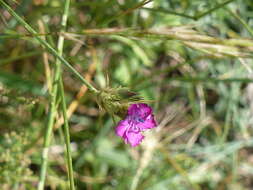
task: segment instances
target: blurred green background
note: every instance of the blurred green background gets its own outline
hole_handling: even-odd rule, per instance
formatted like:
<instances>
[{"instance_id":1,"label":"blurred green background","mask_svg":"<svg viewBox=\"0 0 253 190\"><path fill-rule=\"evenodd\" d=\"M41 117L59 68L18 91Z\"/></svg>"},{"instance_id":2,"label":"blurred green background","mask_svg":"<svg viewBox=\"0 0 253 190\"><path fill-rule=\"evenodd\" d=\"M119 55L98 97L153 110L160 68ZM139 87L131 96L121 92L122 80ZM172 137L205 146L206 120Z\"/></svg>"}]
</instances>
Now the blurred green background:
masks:
<instances>
[{"instance_id":1,"label":"blurred green background","mask_svg":"<svg viewBox=\"0 0 253 190\"><path fill-rule=\"evenodd\" d=\"M115 123L111 115L99 109L95 98L72 73L63 67L63 78L67 108L70 115L69 122L74 175L76 189L99 190L124 189L153 190L187 190L191 189L204 190L253 190L253 169L252 140L253 88L252 54L253 48L253 0L155 0L151 1L125 0L72 0L70 6L66 33L61 34L65 37L63 56L75 69L98 89L123 86L139 94L152 105L159 125L157 129L148 131L144 140L140 146L133 148L125 144L114 132ZM2 190L35 190L39 180L43 142L48 119L55 57L46 51L36 40L0 3L0 160L0 182ZM64 4L63 0L11 0L5 1L56 50L60 27ZM69 189L68 184L64 138L62 127L62 114L58 110L49 152L49 162L45 187L48 190ZM59 102L55 105L61 110Z\"/></svg>"}]
</instances>

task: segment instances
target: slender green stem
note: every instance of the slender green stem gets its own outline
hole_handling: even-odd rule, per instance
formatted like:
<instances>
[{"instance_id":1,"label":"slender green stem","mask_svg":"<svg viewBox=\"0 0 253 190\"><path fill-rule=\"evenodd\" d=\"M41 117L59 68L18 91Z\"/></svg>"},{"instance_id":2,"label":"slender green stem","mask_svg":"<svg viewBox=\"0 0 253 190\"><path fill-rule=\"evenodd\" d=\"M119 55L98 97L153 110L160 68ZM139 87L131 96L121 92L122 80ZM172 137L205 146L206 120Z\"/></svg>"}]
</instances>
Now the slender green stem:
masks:
<instances>
[{"instance_id":1,"label":"slender green stem","mask_svg":"<svg viewBox=\"0 0 253 190\"><path fill-rule=\"evenodd\" d=\"M47 125L47 128L44 139L44 146L42 154L42 161L40 173L40 177L38 187L37 189L39 190L43 190L45 182L47 169L48 161L48 157L49 147L51 139L51 136L53 128L56 112L57 111L56 106L56 98L58 89L57 82L56 82L59 78L59 76L60 72L56 70L55 72L55 76L54 78L52 91L51 96L51 101L50 106L49 117Z\"/></svg>"},{"instance_id":2,"label":"slender green stem","mask_svg":"<svg viewBox=\"0 0 253 190\"><path fill-rule=\"evenodd\" d=\"M78 78L87 86L89 90L95 93L99 92L98 91L97 89L81 76L66 60L60 55L58 53L55 49L50 46L47 42L37 35L37 32L27 23L18 15L15 12L11 7L2 0L0 0L0 2L8 11L11 15L17 19L17 21L21 23L30 33L34 35L34 36L39 42L41 44L47 49L47 51L54 55L57 58Z\"/></svg>"},{"instance_id":3,"label":"slender green stem","mask_svg":"<svg viewBox=\"0 0 253 190\"><path fill-rule=\"evenodd\" d=\"M229 98L228 101L228 105L226 114L225 119L224 130L220 140L220 143L221 145L225 143L223 142L226 142L231 126L231 121L232 111L232 107L234 103L233 102L233 97L231 96L227 97ZM231 93L232 95L232 92Z\"/></svg>"},{"instance_id":4,"label":"slender green stem","mask_svg":"<svg viewBox=\"0 0 253 190\"><path fill-rule=\"evenodd\" d=\"M241 23L250 34L253 38L253 31L251 27L241 18L239 18L241 17L229 9L227 7L226 9L227 11Z\"/></svg>"},{"instance_id":5,"label":"slender green stem","mask_svg":"<svg viewBox=\"0 0 253 190\"><path fill-rule=\"evenodd\" d=\"M61 77L59 83L60 90L61 102L64 121L64 134L66 146L67 156L68 174L69 179L70 183L70 190L74 190L75 189L74 182L74 178L72 162L71 152L70 139L69 129L67 113L65 97L64 93L64 89L62 79Z\"/></svg>"},{"instance_id":6,"label":"slender green stem","mask_svg":"<svg viewBox=\"0 0 253 190\"><path fill-rule=\"evenodd\" d=\"M72 163L71 151L70 140L69 128L67 114L66 104L64 90L62 78L61 74L58 82L61 99L61 103L64 121L64 133L66 148L67 156L68 176L70 184L70 190L74 190L75 188L74 183L74 179ZM67 20L69 12L70 0L65 0L64 13L62 19L62 24L61 22L62 28L62 32L64 32L66 30ZM58 51L61 56L63 51L64 36L60 36L59 38L58 45ZM59 66L59 71L61 68L61 63L58 58L56 61L57 62L56 65Z\"/></svg>"},{"instance_id":7,"label":"slender green stem","mask_svg":"<svg viewBox=\"0 0 253 190\"><path fill-rule=\"evenodd\" d=\"M187 18L190 19L195 20L195 17L193 16L182 13L174 12L176 11L167 10L163 8L159 7L160 8L153 8L143 7L140 9L142 9L154 12L158 12L168 14L174 15Z\"/></svg>"},{"instance_id":8,"label":"slender green stem","mask_svg":"<svg viewBox=\"0 0 253 190\"><path fill-rule=\"evenodd\" d=\"M176 11L167 10L161 7L157 8L149 8L143 7L140 9L144 9L149 11L165 13L166 14L170 14L186 18L194 20L198 20L203 17L209 14L218 9L223 7L228 4L234 1L235 0L227 0L222 3L218 4L214 7L204 12L197 14L193 16L182 13L174 12Z\"/></svg>"},{"instance_id":9,"label":"slender green stem","mask_svg":"<svg viewBox=\"0 0 253 190\"><path fill-rule=\"evenodd\" d=\"M42 52L37 50L38 51L28 52L23 54L22 52L22 55L17 56L4 59L1 59L0 62L0 66L2 66L11 62L12 62L23 59L35 56L42 54Z\"/></svg>"},{"instance_id":10,"label":"slender green stem","mask_svg":"<svg viewBox=\"0 0 253 190\"><path fill-rule=\"evenodd\" d=\"M5 39L20 38L30 37L39 36L43 36L54 35L58 35L58 33L48 33L40 34L42 33L32 34L26 34L10 33L0 33L0 39Z\"/></svg>"},{"instance_id":11,"label":"slender green stem","mask_svg":"<svg viewBox=\"0 0 253 190\"><path fill-rule=\"evenodd\" d=\"M219 9L232 2L236 0L226 0L228 1L224 1L223 3L218 4L214 7L206 11L201 13L194 16L195 20L197 20L205 16L218 9Z\"/></svg>"},{"instance_id":12,"label":"slender green stem","mask_svg":"<svg viewBox=\"0 0 253 190\"><path fill-rule=\"evenodd\" d=\"M177 77L173 78L167 79L173 81L192 82L201 82L199 83L206 82L229 82L227 83L234 82L251 83L253 83L253 79L249 78L223 78L225 79L220 78L204 77Z\"/></svg>"},{"instance_id":13,"label":"slender green stem","mask_svg":"<svg viewBox=\"0 0 253 190\"><path fill-rule=\"evenodd\" d=\"M49 116L49 120L46 134L45 139L43 153L41 169L39 185L38 186L38 190L43 190L44 188L46 173L48 162L48 148L50 144L53 127L54 122L55 118L56 107L57 101L56 97L59 89L61 97L61 102L64 118L64 130L65 140L67 152L67 156L68 176L70 184L70 189L73 190L75 189L74 185L74 181L72 163L70 144L70 137L68 127L68 123L66 115L66 106L64 94L64 90L61 75L61 63L59 59L56 59L56 63L54 79L52 94L51 104L51 108ZM62 27L62 31L65 31L67 22L68 14L69 10L70 0L66 0L65 2L64 13L62 19L61 25ZM58 52L59 55L62 56L64 40L64 36L60 36L58 42L57 48Z\"/></svg>"},{"instance_id":14,"label":"slender green stem","mask_svg":"<svg viewBox=\"0 0 253 190\"><path fill-rule=\"evenodd\" d=\"M154 0L144 0L142 1L134 6L135 7L130 8L125 11L123 11L116 15L110 18L103 23L103 25L107 25L113 21L116 20L122 16L130 13L136 10L137 9L138 9L147 4L153 1Z\"/></svg>"},{"instance_id":15,"label":"slender green stem","mask_svg":"<svg viewBox=\"0 0 253 190\"><path fill-rule=\"evenodd\" d=\"M242 83L253 83L253 79L249 78L228 78L220 79L222 78L204 77L174 77L163 81L162 83L168 83L168 81L175 81L189 83L231 83L235 82ZM136 90L137 89L142 88L140 89L149 88L154 85L158 85L157 84L151 81L150 83L150 81L145 83L140 83L141 85L136 87L135 85Z\"/></svg>"}]
</instances>

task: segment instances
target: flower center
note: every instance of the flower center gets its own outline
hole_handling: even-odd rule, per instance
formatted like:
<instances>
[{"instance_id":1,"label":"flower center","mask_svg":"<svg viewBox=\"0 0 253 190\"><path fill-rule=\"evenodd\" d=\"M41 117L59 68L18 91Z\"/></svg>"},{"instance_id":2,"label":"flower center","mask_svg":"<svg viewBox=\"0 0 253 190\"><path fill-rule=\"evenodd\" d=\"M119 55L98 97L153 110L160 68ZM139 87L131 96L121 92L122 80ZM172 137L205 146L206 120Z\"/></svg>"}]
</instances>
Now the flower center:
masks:
<instances>
[{"instance_id":1,"label":"flower center","mask_svg":"<svg viewBox=\"0 0 253 190\"><path fill-rule=\"evenodd\" d=\"M141 130L136 126L134 124L131 128L131 132L132 131L136 133L137 133Z\"/></svg>"},{"instance_id":2,"label":"flower center","mask_svg":"<svg viewBox=\"0 0 253 190\"><path fill-rule=\"evenodd\" d=\"M135 116L131 116L130 120L134 123L136 124L139 123L143 123L145 120L138 115L133 115Z\"/></svg>"},{"instance_id":3,"label":"flower center","mask_svg":"<svg viewBox=\"0 0 253 190\"><path fill-rule=\"evenodd\" d=\"M140 128L138 126L139 123L143 123L145 120L138 115L132 115L128 117L128 122L130 126L129 130L136 133L140 132Z\"/></svg>"},{"instance_id":4,"label":"flower center","mask_svg":"<svg viewBox=\"0 0 253 190\"><path fill-rule=\"evenodd\" d=\"M143 123L144 121L145 120L141 118L137 118L137 121Z\"/></svg>"}]
</instances>

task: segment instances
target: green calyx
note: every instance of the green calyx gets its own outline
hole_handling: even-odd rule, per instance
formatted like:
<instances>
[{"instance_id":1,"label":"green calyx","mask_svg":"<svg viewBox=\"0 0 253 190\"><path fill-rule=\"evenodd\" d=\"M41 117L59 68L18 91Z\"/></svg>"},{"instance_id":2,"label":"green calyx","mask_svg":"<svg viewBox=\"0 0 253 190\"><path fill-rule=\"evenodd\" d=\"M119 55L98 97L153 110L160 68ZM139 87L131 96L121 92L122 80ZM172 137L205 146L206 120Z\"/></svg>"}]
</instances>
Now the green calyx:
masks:
<instances>
[{"instance_id":1,"label":"green calyx","mask_svg":"<svg viewBox=\"0 0 253 190\"><path fill-rule=\"evenodd\" d=\"M107 88L100 90L97 94L97 100L99 107L107 112L111 115L116 115L122 118L126 115L128 107L132 104L134 104L142 101L143 100L141 96L140 96L134 92L131 91L127 88L121 87L117 87L119 88Z\"/></svg>"}]
</instances>

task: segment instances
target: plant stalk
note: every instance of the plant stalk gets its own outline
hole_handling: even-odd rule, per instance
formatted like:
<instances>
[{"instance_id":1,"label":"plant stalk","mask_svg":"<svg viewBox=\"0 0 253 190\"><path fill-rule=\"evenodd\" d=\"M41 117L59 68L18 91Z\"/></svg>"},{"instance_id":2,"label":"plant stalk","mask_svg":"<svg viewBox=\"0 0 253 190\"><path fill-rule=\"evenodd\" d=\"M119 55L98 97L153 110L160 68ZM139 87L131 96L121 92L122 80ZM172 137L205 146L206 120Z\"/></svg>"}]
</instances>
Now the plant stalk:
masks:
<instances>
[{"instance_id":1,"label":"plant stalk","mask_svg":"<svg viewBox=\"0 0 253 190\"><path fill-rule=\"evenodd\" d=\"M74 181L72 163L70 144L70 139L68 122L65 116L66 116L66 105L64 91L61 74L61 63L60 59L56 59L56 63L54 80L52 94L51 105L50 109L51 108L49 116L49 120L47 130L45 137L44 147L42 159L42 163L40 176L40 180L38 186L38 190L43 190L44 188L45 181L48 162L48 148L50 145L53 127L55 119L56 111L56 105L58 90L60 91L62 109L64 117L64 132L67 155L66 153L67 159L68 177L70 185L70 190L74 190L75 189L74 185ZM65 2L64 11L62 18L61 27L62 25L62 32L65 31L67 22L68 14L69 10L70 0L66 0ZM58 52L59 55L62 56L64 41L64 37L60 36L58 40L57 48Z\"/></svg>"},{"instance_id":2,"label":"plant stalk","mask_svg":"<svg viewBox=\"0 0 253 190\"><path fill-rule=\"evenodd\" d=\"M41 44L46 48L48 52L52 54L64 64L68 69L88 87L88 89L94 93L97 93L98 91L97 89L81 76L61 55L57 54L59 53L53 48L52 48L50 44L49 44L39 36L38 35L36 31L27 23L18 15L15 12L11 7L2 0L0 0L0 2L8 11L12 16L16 18L17 21L27 29L30 33L34 35L34 36L39 42Z\"/></svg>"}]
</instances>

